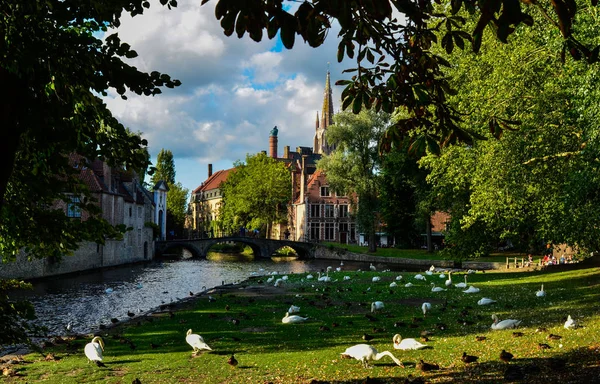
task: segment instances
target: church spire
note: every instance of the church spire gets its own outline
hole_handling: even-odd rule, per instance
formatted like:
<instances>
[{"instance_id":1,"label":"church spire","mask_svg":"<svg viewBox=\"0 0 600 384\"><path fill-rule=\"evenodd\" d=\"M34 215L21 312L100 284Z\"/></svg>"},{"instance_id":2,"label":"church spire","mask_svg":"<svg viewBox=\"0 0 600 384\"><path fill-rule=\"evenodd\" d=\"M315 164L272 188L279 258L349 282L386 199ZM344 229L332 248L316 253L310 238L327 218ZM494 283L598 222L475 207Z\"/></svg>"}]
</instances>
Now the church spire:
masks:
<instances>
[{"instance_id":1,"label":"church spire","mask_svg":"<svg viewBox=\"0 0 600 384\"><path fill-rule=\"evenodd\" d=\"M330 72L328 67L325 88L324 93L324 97L322 111L321 123L320 127L324 129L333 123L333 110L332 91L330 81Z\"/></svg>"},{"instance_id":2,"label":"church spire","mask_svg":"<svg viewBox=\"0 0 600 384\"><path fill-rule=\"evenodd\" d=\"M319 113L317 110L316 115L316 129L319 129Z\"/></svg>"}]
</instances>

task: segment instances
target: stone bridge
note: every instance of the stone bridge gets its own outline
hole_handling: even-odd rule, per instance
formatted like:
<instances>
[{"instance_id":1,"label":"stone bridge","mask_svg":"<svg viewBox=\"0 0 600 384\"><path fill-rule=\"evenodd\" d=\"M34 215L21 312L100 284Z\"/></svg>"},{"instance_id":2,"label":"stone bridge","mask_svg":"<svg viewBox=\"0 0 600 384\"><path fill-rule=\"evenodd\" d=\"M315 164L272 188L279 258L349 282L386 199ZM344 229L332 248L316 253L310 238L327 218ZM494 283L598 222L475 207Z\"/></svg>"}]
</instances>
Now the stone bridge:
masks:
<instances>
[{"instance_id":1,"label":"stone bridge","mask_svg":"<svg viewBox=\"0 0 600 384\"><path fill-rule=\"evenodd\" d=\"M289 246L290 248L294 249L300 258L314 258L314 244L310 243L285 240L276 240L260 238L242 237L221 237L219 238L184 240L156 241L155 246L156 255L162 255L175 248L183 248L191 252L194 258L206 258L209 249L214 245L218 243L231 242L236 242L245 244L251 247L255 257L269 258L279 249L285 246Z\"/></svg>"}]
</instances>

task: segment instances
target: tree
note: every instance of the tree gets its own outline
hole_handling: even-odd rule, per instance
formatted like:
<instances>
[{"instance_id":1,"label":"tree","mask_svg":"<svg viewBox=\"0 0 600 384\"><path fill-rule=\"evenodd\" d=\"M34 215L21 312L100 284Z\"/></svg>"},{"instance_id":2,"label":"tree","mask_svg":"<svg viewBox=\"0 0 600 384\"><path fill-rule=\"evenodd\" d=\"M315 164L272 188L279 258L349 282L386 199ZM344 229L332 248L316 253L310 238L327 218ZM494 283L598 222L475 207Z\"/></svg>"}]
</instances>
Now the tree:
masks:
<instances>
[{"instance_id":1,"label":"tree","mask_svg":"<svg viewBox=\"0 0 600 384\"><path fill-rule=\"evenodd\" d=\"M585 249L596 250L600 245L596 233L596 218L600 212L598 165L599 152L598 148L600 111L596 101L600 93L595 85L600 79L600 69L575 62L563 62L553 51L562 44L561 38L536 15L536 30L519 28L513 35L514 47L508 48L489 38L483 38L481 53L477 56L464 52L455 52L447 59L457 64L445 72L453 81L459 92L448 101L469 112L464 118L465 124L490 140L479 141L470 146L457 146L443 150L441 156L429 156L422 161L431 171L430 180L439 202L451 211L452 217L447 240L452 246L447 250L454 256L484 255L503 242L509 242L522 251L534 252L547 242L567 243ZM590 34L596 24L594 12L580 12L578 32Z\"/></svg>"},{"instance_id":2,"label":"tree","mask_svg":"<svg viewBox=\"0 0 600 384\"><path fill-rule=\"evenodd\" d=\"M170 150L161 149L157 156L157 164L152 175L151 179L153 184L155 184L162 180L164 181L170 186L175 184L175 175L176 175L174 159L173 154Z\"/></svg>"},{"instance_id":3,"label":"tree","mask_svg":"<svg viewBox=\"0 0 600 384\"><path fill-rule=\"evenodd\" d=\"M145 0L87 1L61 1L8 0L0 2L0 78L0 125L3 135L0 148L0 253L4 259L13 257L23 248L32 256L62 255L74 250L83 239L102 243L115 229L96 215L85 222L76 223L61 212L50 208L56 200L66 199L65 192L81 194L81 208L94 215L99 213L86 187L77 177L79 166L87 166L85 159L101 158L111 165L131 169L143 168L147 159L142 150L148 143L138 135L129 133L112 115L100 97L113 88L124 98L127 91L147 95L160 94L162 86L173 88L181 83L160 72L144 73L122 60L137 56L129 45L120 41L116 32L102 40L97 37L108 28L118 26L123 12L139 16L150 4ZM81 155L80 164L74 164L68 156L74 153ZM169 0L168 6L176 6L176 0Z\"/></svg>"},{"instance_id":4,"label":"tree","mask_svg":"<svg viewBox=\"0 0 600 384\"><path fill-rule=\"evenodd\" d=\"M378 153L378 143L389 124L389 115L382 112L378 113L373 110L365 110L356 115L350 111L344 111L334 115L334 124L327 128L327 141L337 149L329 155L325 155L317 164L318 168L324 170L331 188L349 195L354 195L358 196L357 211L357 222L359 229L368 236L369 252L376 252L376 235L379 219L378 192L380 159Z\"/></svg>"},{"instance_id":5,"label":"tree","mask_svg":"<svg viewBox=\"0 0 600 384\"><path fill-rule=\"evenodd\" d=\"M215 15L228 37L234 33L241 38L246 32L254 41L261 41L265 30L269 39L279 36L286 49L293 49L296 35L300 36L312 47L321 46L335 22L339 27L338 61L356 58L356 67L345 71L354 74L350 80L341 80L336 83L345 86L342 96L344 109L351 107L355 114L363 108L381 110L390 113L401 107L409 115L391 125L383 138L382 149L389 150L394 146L401 147L404 139L419 143L420 147L434 149L458 142L471 143L480 136L461 123L462 115L448 104L447 100L454 92L442 70L451 64L445 59L430 50L438 42L449 54L456 47L463 49L470 41L474 51L479 52L486 27L494 31L499 41L505 42L523 25L533 26L533 13L545 16L539 23L561 33L562 43L555 50L565 56L567 51L573 59L596 63L599 59L600 45L590 37L598 36L598 25L594 25L591 31L581 31L577 26L582 14L588 11L571 0L552 0L553 14L548 13L545 3L534 1L502 0L453 0L443 9L435 8L433 0L373 0L367 1L323 0L305 1L297 6L284 6L284 0L268 0L245 2L218 0ZM461 10L468 12L477 21L472 24L471 33L465 32L465 18ZM405 20L394 19L394 11L403 16ZM594 7L599 0L590 0Z\"/></svg>"},{"instance_id":6,"label":"tree","mask_svg":"<svg viewBox=\"0 0 600 384\"><path fill-rule=\"evenodd\" d=\"M291 198L292 183L290 173L285 164L263 154L247 155L245 163L236 162L226 181L222 183L221 188L223 199L222 206L219 212L219 221L224 230L237 231L241 227L252 229L266 228L267 238L270 233L272 224L285 221L287 217L287 206Z\"/></svg>"}]
</instances>

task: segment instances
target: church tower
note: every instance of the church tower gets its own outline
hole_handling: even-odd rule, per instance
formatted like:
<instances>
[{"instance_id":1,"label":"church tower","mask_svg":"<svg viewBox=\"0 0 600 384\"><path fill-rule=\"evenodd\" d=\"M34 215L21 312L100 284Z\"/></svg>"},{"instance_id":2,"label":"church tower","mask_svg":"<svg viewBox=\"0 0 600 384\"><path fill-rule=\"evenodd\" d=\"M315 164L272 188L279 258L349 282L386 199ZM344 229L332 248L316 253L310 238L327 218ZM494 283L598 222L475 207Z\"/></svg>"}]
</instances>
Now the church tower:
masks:
<instances>
[{"instance_id":1,"label":"church tower","mask_svg":"<svg viewBox=\"0 0 600 384\"><path fill-rule=\"evenodd\" d=\"M314 140L314 145L313 152L319 154L330 154L336 147L328 145L325 135L328 126L333 125L333 110L332 91L330 81L330 74L329 70L327 72L321 118L319 123L319 118L317 112L316 129Z\"/></svg>"}]
</instances>

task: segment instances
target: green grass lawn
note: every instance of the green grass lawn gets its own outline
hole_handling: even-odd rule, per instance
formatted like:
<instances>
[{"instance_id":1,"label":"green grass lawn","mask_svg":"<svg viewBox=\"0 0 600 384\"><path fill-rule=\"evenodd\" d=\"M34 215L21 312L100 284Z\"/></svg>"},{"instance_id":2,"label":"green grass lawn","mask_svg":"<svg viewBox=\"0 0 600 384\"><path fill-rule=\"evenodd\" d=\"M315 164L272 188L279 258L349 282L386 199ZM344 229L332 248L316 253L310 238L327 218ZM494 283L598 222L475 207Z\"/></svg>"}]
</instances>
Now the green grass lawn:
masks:
<instances>
[{"instance_id":1,"label":"green grass lawn","mask_svg":"<svg viewBox=\"0 0 600 384\"><path fill-rule=\"evenodd\" d=\"M519 369L526 383L567 383L596 382L600 376L600 312L600 269L593 268L560 272L482 273L468 275L469 282L482 290L476 294L466 294L456 287L440 293L432 293L430 282L443 285L444 280L433 274L426 283L415 280L414 273L404 273L397 287L389 288L398 273L341 271L330 273L335 282L324 283L306 279L306 275L291 275L282 288L268 287L261 277L229 290L210 293L216 300L210 302L207 295L175 311L172 317L165 313L153 317L153 321L138 319L105 334L104 369L88 363L82 351L91 336L48 349L44 353L53 352L60 360L46 362L40 354L29 354L24 358L33 364L12 365L20 376L3 378L6 383L44 382L51 383L88 383L102 381L109 383L130 383L137 378L143 383L402 383L410 375L435 383L503 383L506 369ZM389 350L404 363L405 369L396 365L387 357L371 363L372 368L364 368L357 360L340 359L340 353L350 346L362 343L364 333L374 337L369 343L380 351ZM399 351L393 349L392 336L397 333L406 338L419 338L422 331L432 332L427 343L431 348L417 351ZM203 336L213 350L192 358L192 348L184 341L188 328ZM513 335L514 330L489 330L494 312L501 319L521 319L520 338ZM281 320L292 303L301 307L300 315L310 317L308 322L300 324L282 324ZM439 371L422 372L415 367L419 359L440 365ZM569 314L583 326L577 329L563 329L564 319ZM370 302L383 301L386 307L370 319ZM502 348L516 356L509 365L498 359ZM460 358L463 352L480 357L477 363L466 365ZM476 301L486 296L499 302L489 306L479 306ZM425 319L420 305L427 300L433 306ZM226 362L233 353L240 364L234 368ZM542 283L547 294L544 298L535 296ZM561 335L561 340L548 340L548 334ZM460 274L452 274L455 283L464 280ZM539 343L549 344L550 349L540 349ZM373 276L379 276L382 281L372 282ZM405 282L412 282L414 286L406 289ZM485 341L477 341L476 336L486 337Z\"/></svg>"}]
</instances>

